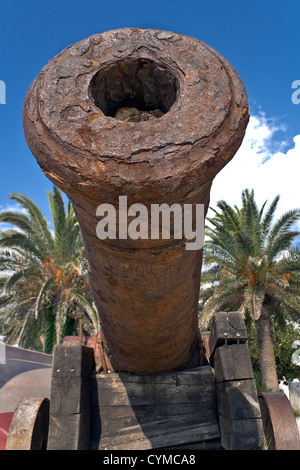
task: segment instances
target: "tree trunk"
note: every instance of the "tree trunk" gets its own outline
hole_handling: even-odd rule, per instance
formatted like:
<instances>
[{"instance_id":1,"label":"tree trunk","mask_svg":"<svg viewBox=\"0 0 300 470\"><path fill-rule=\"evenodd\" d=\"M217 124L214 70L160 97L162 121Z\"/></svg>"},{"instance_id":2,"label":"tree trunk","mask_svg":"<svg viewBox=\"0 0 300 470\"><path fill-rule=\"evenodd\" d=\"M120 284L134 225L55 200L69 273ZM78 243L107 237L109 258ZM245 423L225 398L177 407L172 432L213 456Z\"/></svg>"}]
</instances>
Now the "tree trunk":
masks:
<instances>
[{"instance_id":1,"label":"tree trunk","mask_svg":"<svg viewBox=\"0 0 300 470\"><path fill-rule=\"evenodd\" d=\"M271 327L268 309L263 305L260 317L255 323L257 335L257 342L260 365L262 376L262 382L264 387L266 391L278 391L278 380L276 366Z\"/></svg>"}]
</instances>

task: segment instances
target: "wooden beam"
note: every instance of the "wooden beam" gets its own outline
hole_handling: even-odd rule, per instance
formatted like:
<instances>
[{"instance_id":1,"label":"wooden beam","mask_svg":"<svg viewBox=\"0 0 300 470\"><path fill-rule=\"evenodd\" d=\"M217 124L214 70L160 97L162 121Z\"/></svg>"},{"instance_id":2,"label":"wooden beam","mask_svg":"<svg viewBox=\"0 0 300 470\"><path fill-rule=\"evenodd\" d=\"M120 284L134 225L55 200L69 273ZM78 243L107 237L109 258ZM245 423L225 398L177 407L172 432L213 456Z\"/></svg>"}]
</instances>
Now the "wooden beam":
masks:
<instances>
[{"instance_id":1,"label":"wooden beam","mask_svg":"<svg viewBox=\"0 0 300 470\"><path fill-rule=\"evenodd\" d=\"M48 448L50 450L84 450L89 448L90 432L90 378L93 368L93 349L79 344L64 343L56 346L54 353L54 358L52 374L50 412L50 418Z\"/></svg>"},{"instance_id":2,"label":"wooden beam","mask_svg":"<svg viewBox=\"0 0 300 470\"><path fill-rule=\"evenodd\" d=\"M144 376L125 373L99 374L92 381L91 389L93 434L91 447L99 450L116 449L142 449L163 448L209 441L215 442L220 435L216 412L216 392L214 375L210 365L199 368L163 374Z\"/></svg>"}]
</instances>

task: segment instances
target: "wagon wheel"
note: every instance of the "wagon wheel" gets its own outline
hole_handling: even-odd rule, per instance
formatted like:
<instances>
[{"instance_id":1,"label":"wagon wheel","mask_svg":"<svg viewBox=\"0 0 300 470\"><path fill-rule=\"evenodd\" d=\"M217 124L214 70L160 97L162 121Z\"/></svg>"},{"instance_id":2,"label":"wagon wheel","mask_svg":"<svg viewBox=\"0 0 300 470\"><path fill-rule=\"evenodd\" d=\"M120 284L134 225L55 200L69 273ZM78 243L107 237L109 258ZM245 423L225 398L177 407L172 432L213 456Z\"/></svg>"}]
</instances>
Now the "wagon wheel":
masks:
<instances>
[{"instance_id":1,"label":"wagon wheel","mask_svg":"<svg viewBox=\"0 0 300 470\"><path fill-rule=\"evenodd\" d=\"M283 392L270 392L266 393L258 393L266 442L268 450L300 450L300 439L297 424L290 402Z\"/></svg>"},{"instance_id":2,"label":"wagon wheel","mask_svg":"<svg viewBox=\"0 0 300 470\"><path fill-rule=\"evenodd\" d=\"M50 403L48 398L26 397L19 402L15 410L10 427L6 445L6 450L46 450L47 446L49 419L49 407Z\"/></svg>"}]
</instances>

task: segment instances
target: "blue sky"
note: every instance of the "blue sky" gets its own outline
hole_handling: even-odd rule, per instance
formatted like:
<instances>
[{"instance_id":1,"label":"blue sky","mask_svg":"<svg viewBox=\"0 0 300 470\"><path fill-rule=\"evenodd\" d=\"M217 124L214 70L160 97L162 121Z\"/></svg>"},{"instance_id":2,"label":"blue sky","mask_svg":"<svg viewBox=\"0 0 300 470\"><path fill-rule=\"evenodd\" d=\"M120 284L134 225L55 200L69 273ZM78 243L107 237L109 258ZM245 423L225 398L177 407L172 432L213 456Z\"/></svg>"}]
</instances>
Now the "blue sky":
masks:
<instances>
[{"instance_id":1,"label":"blue sky","mask_svg":"<svg viewBox=\"0 0 300 470\"><path fill-rule=\"evenodd\" d=\"M221 197L232 203L239 203L240 191L246 187L254 187L260 198L271 199L279 192L283 198L282 208L300 207L298 178L300 167L300 121L300 105L292 104L292 82L300 79L300 0L271 1L267 0L212 0L208 1L194 0L174 1L154 0L147 2L132 0L99 1L85 2L76 0L26 1L12 0L1 3L0 24L0 79L6 83L6 104L0 104L0 154L1 160L0 183L0 211L12 204L7 196L11 192L22 192L38 203L49 219L49 213L46 191L52 188L52 184L44 176L27 146L22 130L22 108L26 92L31 82L49 60L69 45L93 34L128 26L168 30L197 38L215 48L234 66L245 84L247 90L252 118L245 141L230 167L224 170L213 185L212 204Z\"/></svg>"}]
</instances>

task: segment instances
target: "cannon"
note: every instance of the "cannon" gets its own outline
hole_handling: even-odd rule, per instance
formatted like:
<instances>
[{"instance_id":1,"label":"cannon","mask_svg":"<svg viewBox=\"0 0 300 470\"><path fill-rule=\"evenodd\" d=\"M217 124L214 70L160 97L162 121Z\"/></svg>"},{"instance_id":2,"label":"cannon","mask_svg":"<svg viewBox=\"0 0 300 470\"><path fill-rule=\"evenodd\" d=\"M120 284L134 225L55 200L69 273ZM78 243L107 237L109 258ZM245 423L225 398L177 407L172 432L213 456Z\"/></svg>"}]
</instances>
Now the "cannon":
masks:
<instances>
[{"instance_id":1,"label":"cannon","mask_svg":"<svg viewBox=\"0 0 300 470\"><path fill-rule=\"evenodd\" d=\"M198 340L197 315L201 265L201 250L186 250L186 238L164 237L162 221L157 224L156 234L140 232L139 237L129 237L130 221L129 208L143 206L148 212L147 229L152 225L151 211L155 205L167 205L174 223L181 217L180 208L202 206L205 215L208 207L210 190L213 178L232 157L241 143L249 117L247 98L243 84L229 63L209 47L197 40L168 32L129 28L96 35L71 46L52 59L33 82L26 96L23 113L24 131L29 146L46 176L67 195L73 206L81 228L90 269L89 278L100 317L105 349L114 370L143 374L166 372L183 367L189 362ZM96 214L114 206L116 220L108 220L107 238L98 238L97 230L101 219ZM139 121L117 117L132 108L147 113L160 111L161 117L148 116ZM193 229L196 230L196 215L193 209ZM174 204L179 211L171 211Z\"/></svg>"},{"instance_id":2,"label":"cannon","mask_svg":"<svg viewBox=\"0 0 300 470\"><path fill-rule=\"evenodd\" d=\"M239 312L221 313L215 316L209 340L198 331L198 304L202 258L204 219L208 209L211 186L215 176L232 158L242 142L249 118L249 108L244 85L230 63L216 51L199 40L167 31L132 28L125 28L94 35L70 46L48 62L29 88L23 108L24 133L28 144L45 175L69 197L80 224L89 266L89 279L101 322L101 332L84 343L82 339L65 341L55 349L52 376L48 449L138 449L161 448L262 448L264 441L262 419L246 342L245 326ZM241 363L234 361L234 354L239 356Z\"/></svg>"}]
</instances>

